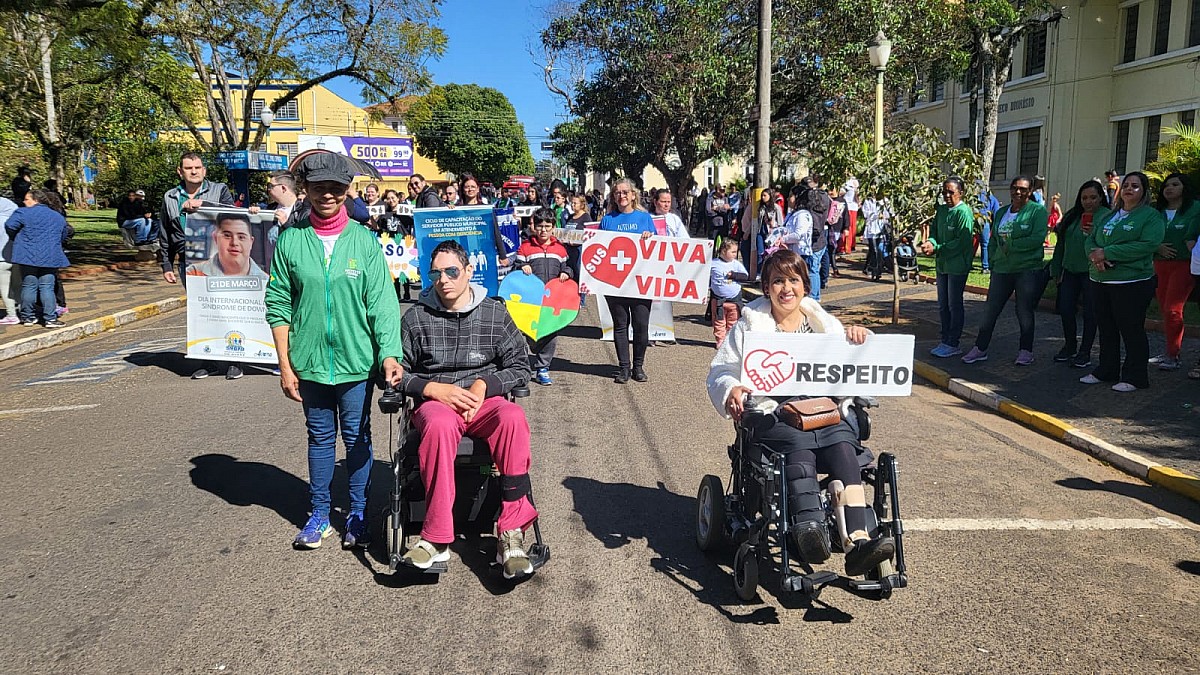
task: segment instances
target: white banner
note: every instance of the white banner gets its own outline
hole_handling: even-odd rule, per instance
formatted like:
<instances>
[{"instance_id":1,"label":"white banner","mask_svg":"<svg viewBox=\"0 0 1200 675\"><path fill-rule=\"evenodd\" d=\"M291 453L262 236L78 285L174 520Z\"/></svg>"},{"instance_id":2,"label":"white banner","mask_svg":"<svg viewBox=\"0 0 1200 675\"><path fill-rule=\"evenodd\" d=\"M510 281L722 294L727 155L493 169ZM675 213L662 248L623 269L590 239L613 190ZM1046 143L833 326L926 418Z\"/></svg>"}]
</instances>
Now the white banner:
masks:
<instances>
[{"instance_id":1,"label":"white banner","mask_svg":"<svg viewBox=\"0 0 1200 675\"><path fill-rule=\"evenodd\" d=\"M676 340L673 325L672 304L668 302L652 301L649 320L649 341L672 341ZM614 333L613 319L606 302L604 296L595 296L598 302L600 321L602 332L602 341L612 341ZM629 339L633 340L632 325L629 329Z\"/></svg>"},{"instance_id":2,"label":"white banner","mask_svg":"<svg viewBox=\"0 0 1200 675\"><path fill-rule=\"evenodd\" d=\"M844 334L808 334L747 331L745 335L741 382L755 394L778 396L911 396L915 339L913 335L870 335L862 346L849 343Z\"/></svg>"},{"instance_id":3,"label":"white banner","mask_svg":"<svg viewBox=\"0 0 1200 675\"><path fill-rule=\"evenodd\" d=\"M189 276L187 280L187 341L186 350L188 358L273 364L278 362L271 330L265 319L264 299L267 281L266 276Z\"/></svg>"},{"instance_id":4,"label":"white banner","mask_svg":"<svg viewBox=\"0 0 1200 675\"><path fill-rule=\"evenodd\" d=\"M709 278L712 259L712 240L654 236L642 240L639 235L589 229L583 231L582 242L580 281L581 292L597 295L654 299L699 304L707 303Z\"/></svg>"}]
</instances>

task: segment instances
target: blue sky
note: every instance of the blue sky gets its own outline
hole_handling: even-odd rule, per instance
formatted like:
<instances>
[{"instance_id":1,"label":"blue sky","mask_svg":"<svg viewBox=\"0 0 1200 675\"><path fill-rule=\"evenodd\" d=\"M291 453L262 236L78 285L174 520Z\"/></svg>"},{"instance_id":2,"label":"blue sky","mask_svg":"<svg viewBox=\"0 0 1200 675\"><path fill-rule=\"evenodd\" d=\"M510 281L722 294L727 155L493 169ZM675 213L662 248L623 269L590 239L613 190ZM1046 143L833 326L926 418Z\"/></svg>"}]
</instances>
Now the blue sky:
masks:
<instances>
[{"instance_id":1,"label":"blue sky","mask_svg":"<svg viewBox=\"0 0 1200 675\"><path fill-rule=\"evenodd\" d=\"M426 64L435 84L472 83L497 89L508 97L525 129L535 160L543 158L539 146L548 134L543 130L562 121L565 110L561 100L546 89L539 69L528 52L527 45L536 44L543 22L544 2L496 2L492 0L448 0L441 7L440 26L449 40L443 58ZM358 85L349 81L334 81L330 87L342 97L361 105Z\"/></svg>"}]
</instances>

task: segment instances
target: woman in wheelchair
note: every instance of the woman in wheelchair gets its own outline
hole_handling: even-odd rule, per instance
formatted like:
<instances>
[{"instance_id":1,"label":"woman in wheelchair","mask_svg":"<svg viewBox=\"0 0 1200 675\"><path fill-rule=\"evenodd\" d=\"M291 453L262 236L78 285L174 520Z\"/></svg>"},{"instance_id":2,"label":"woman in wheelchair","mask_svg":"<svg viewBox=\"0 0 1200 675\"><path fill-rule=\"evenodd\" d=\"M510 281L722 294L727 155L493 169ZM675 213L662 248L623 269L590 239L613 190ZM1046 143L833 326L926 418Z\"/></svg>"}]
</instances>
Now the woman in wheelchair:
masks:
<instances>
[{"instance_id":1,"label":"woman in wheelchair","mask_svg":"<svg viewBox=\"0 0 1200 675\"><path fill-rule=\"evenodd\" d=\"M846 518L845 567L848 576L860 576L894 556L895 543L889 536L869 537L874 515L867 503L858 460L858 430L845 420L833 425L808 431L792 426L780 399L749 396L749 390L739 383L745 332L833 333L844 332L851 343L863 344L871 332L860 326L845 327L809 296L810 277L804 260L789 250L779 250L768 257L763 266L762 285L765 297L750 303L717 352L711 364L707 385L712 403L721 413L754 430L758 444L785 456L785 474L794 545L807 564L814 565L826 562L832 553L820 493L818 472L843 482L844 490L840 498Z\"/></svg>"}]
</instances>

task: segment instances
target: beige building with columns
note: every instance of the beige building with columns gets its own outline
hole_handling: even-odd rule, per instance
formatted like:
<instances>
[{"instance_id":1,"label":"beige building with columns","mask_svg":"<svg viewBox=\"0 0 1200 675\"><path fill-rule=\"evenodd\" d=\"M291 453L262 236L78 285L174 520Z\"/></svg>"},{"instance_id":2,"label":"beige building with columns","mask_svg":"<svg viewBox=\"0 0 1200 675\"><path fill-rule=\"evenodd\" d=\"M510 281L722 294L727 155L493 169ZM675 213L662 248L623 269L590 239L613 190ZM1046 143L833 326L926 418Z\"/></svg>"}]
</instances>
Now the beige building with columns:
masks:
<instances>
[{"instance_id":1,"label":"beige building with columns","mask_svg":"<svg viewBox=\"0 0 1200 675\"><path fill-rule=\"evenodd\" d=\"M1001 97L996 153L990 175L993 190L1003 200L1008 180L1017 174L1045 175L1049 194L1060 192L1065 203L1071 204L1078 186L1112 168L1121 173L1140 169L1156 157L1159 144L1169 140L1161 130L1179 123L1194 125L1200 102L1200 0L1070 0L1065 7L1066 18L1057 25L1027 35L1015 51L1011 78ZM971 134L966 79L962 82L918 85L917 91L898 96L896 113L942 131L957 145L967 147Z\"/></svg>"}]
</instances>

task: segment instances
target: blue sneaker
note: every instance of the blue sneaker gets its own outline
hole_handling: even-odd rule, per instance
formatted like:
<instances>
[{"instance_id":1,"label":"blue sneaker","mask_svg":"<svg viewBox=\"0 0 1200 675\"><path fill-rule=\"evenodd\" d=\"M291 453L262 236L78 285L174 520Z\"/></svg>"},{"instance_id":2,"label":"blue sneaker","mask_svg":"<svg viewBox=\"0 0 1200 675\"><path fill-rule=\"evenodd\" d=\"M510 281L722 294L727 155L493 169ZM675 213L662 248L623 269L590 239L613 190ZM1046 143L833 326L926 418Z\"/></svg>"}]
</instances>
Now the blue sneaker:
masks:
<instances>
[{"instance_id":1,"label":"blue sneaker","mask_svg":"<svg viewBox=\"0 0 1200 675\"><path fill-rule=\"evenodd\" d=\"M342 549L348 549L356 547L365 548L369 545L370 541L367 524L363 512L353 511L348 516L346 520L346 530L342 540Z\"/></svg>"},{"instance_id":2,"label":"blue sneaker","mask_svg":"<svg viewBox=\"0 0 1200 675\"><path fill-rule=\"evenodd\" d=\"M940 358L949 358L963 353L960 348L943 343L932 349L930 353L934 356Z\"/></svg>"},{"instance_id":3,"label":"blue sneaker","mask_svg":"<svg viewBox=\"0 0 1200 675\"><path fill-rule=\"evenodd\" d=\"M327 515L321 515L313 514L294 539L293 545L297 548L312 549L320 547L324 537L331 535L334 531L329 522Z\"/></svg>"},{"instance_id":4,"label":"blue sneaker","mask_svg":"<svg viewBox=\"0 0 1200 675\"><path fill-rule=\"evenodd\" d=\"M542 368L537 370L534 381L540 385L547 386L552 385L553 382L550 376L548 368Z\"/></svg>"}]
</instances>

